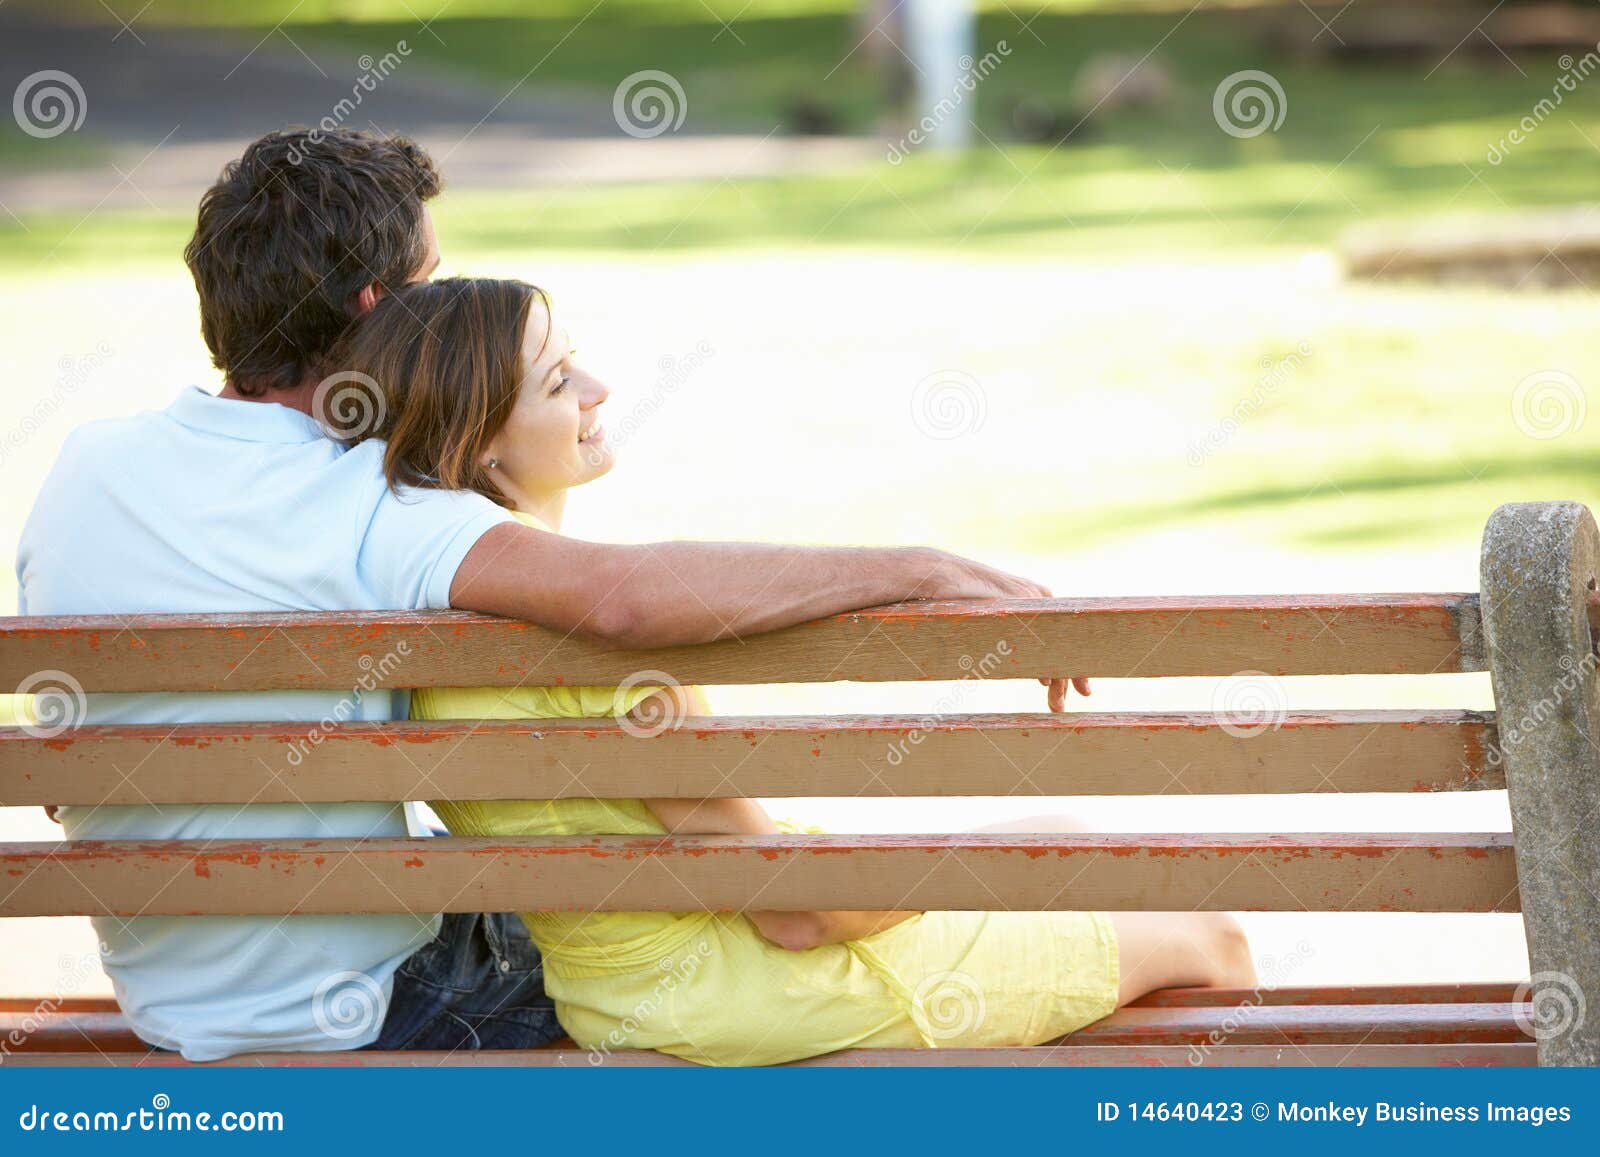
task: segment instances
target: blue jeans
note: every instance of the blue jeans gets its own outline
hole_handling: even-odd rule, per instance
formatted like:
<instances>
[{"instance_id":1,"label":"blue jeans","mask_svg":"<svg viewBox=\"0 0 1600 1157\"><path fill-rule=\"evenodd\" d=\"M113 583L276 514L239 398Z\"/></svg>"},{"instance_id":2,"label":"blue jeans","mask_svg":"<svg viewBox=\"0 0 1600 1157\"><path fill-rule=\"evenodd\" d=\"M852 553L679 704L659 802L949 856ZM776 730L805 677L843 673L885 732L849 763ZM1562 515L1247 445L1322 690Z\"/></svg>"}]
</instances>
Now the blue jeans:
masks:
<instances>
[{"instance_id":1,"label":"blue jeans","mask_svg":"<svg viewBox=\"0 0 1600 1157\"><path fill-rule=\"evenodd\" d=\"M550 998L544 993L542 960L521 919L514 913L445 913L438 937L408 958L396 971L391 998L379 1038L364 1048L380 1050L528 1049L542 1046L564 1035Z\"/></svg>"}]
</instances>

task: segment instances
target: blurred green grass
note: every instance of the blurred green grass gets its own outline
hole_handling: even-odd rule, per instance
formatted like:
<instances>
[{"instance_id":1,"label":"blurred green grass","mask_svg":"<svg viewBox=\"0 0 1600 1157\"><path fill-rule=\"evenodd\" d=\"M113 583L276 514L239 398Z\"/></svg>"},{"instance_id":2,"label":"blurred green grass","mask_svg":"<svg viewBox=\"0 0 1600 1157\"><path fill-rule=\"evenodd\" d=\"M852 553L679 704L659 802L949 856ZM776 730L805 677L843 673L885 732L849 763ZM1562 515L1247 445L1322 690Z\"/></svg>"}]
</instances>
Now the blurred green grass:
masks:
<instances>
[{"instance_id":1,"label":"blurred green grass","mask_svg":"<svg viewBox=\"0 0 1600 1157\"><path fill-rule=\"evenodd\" d=\"M1231 270L1328 246L1350 225L1428 220L1442 213L1513 210L1594 200L1600 85L1580 86L1503 165L1489 165L1486 151L1548 94L1558 71L1554 53L1519 55L1518 66L1459 58L1431 73L1415 64L1341 66L1275 59L1265 52L1253 12L1124 11L1061 2L1047 10L986 4L979 42L1006 40L1012 52L978 92L982 140L966 157L925 155L786 177L450 192L436 212L451 267L537 267L549 255L669 262L702 254L884 253L1100 264L1167 263ZM1310 325L1242 304L1198 336L1170 337L1159 314L1137 306L1097 329L1091 367L1113 393L1176 409L1208 390L1217 421L1250 389L1259 364L1309 338L1317 353L1197 470L1173 448L1131 447L1127 470L1102 495L1028 500L1026 547L1045 551L1196 523L1330 551L1473 538L1499 501L1565 496L1600 504L1594 435L1580 424L1555 441L1529 437L1513 419L1513 391L1526 376L1557 369L1582 385L1600 380L1600 340L1585 293L1348 286L1323 299L1329 314ZM761 134L781 125L797 98L824 106L846 129L867 129L876 117L873 80L853 59L834 69L853 41L850 4L837 0L699 4L697 0L555 5L512 19L503 3L393 5L312 1L294 12L296 40L375 53L406 37L430 63L503 91L516 82L607 98L621 77L647 67L673 72L689 96L687 131L733 128ZM0 216L0 278L175 264L190 227L190 213L104 212L28 215L24 229ZM1183 94L1171 108L1098 117L1061 147L1014 141L1009 110L1024 96L1066 111L1077 67L1100 53L1141 54L1156 41ZM1245 68L1270 68L1283 82L1289 109L1278 131L1241 141L1217 129L1210 98L1220 78ZM974 361L1008 360L1015 377L1039 380L1039 428L1074 419L1049 350L979 353ZM227 9L228 19L253 39L283 11L254 1ZM973 510L973 532L1010 547L1023 520ZM216 22L218 8L194 5L193 18Z\"/></svg>"}]
</instances>

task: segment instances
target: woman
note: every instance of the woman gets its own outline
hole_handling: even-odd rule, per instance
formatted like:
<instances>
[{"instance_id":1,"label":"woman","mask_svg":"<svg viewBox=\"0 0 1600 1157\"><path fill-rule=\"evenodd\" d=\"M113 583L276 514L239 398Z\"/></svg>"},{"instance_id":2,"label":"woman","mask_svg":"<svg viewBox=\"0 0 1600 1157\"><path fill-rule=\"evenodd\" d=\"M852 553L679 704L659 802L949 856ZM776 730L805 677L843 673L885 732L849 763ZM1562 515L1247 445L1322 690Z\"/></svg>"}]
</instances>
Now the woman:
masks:
<instances>
[{"instance_id":1,"label":"woman","mask_svg":"<svg viewBox=\"0 0 1600 1157\"><path fill-rule=\"evenodd\" d=\"M1217 914L814 911L734 913L525 913L560 1020L579 1045L592 1049L650 1048L705 1064L774 1064L849 1047L938 1047L1037 1044L1073 1031L1154 988L1182 985L1251 985L1255 976L1242 934L1231 918ZM598 413L609 391L577 365L569 337L554 321L544 292L519 281L453 279L402 288L354 326L334 355L333 368L365 375L383 392L371 402L391 484L478 490L538 528L559 532L568 489L605 476L614 462ZM452 831L459 835L764 834L795 830L774 820L752 799L584 799L433 803ZM413 718L495 719L627 715L648 723L710 712L698 687L427 689L413 694ZM1064 830L1048 818L1020 823L1013 830Z\"/></svg>"}]
</instances>

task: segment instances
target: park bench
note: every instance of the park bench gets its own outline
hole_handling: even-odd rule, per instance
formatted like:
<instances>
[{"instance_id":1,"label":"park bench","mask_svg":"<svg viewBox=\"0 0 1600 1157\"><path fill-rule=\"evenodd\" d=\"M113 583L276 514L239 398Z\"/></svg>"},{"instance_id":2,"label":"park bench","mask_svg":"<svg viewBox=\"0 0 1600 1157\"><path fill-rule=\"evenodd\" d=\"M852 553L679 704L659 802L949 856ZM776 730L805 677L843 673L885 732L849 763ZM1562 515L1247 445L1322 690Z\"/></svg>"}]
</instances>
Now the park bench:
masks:
<instances>
[{"instance_id":1,"label":"park bench","mask_svg":"<svg viewBox=\"0 0 1600 1157\"><path fill-rule=\"evenodd\" d=\"M844 614L747 639L630 654L521 623L462 613L401 613L12 618L0 625L0 685L17 686L39 671L65 672L88 692L354 687L400 653L392 685L615 684L648 670L690 685L985 678L1364 675L1491 671L1497 711L1396 710L1288 711L1269 719L1198 713L695 718L653 735L611 720L346 723L309 730L304 722L74 727L46 737L17 727L0 731L0 801L7 805L667 796L1155 795L1175 790L1226 794L1509 790L1514 833L1182 835L1057 834L504 839L55 842L0 845L0 916L637 909L842 908L1523 912L1532 959L1532 983L1163 991L1046 1048L849 1051L807 1064L1593 1064L1600 1060L1600 1013L1583 1016L1582 994L1600 992L1600 836L1591 814L1600 802L1600 711L1592 636L1600 536L1584 506L1554 502L1501 507L1484 534L1480 594L1102 598L903 604ZM108 1001L21 1000L0 1003L9 1064L183 1065L181 1057L147 1051ZM530 1052L269 1054L224 1063L286 1065L675 1063L650 1052L589 1053L570 1045Z\"/></svg>"}]
</instances>

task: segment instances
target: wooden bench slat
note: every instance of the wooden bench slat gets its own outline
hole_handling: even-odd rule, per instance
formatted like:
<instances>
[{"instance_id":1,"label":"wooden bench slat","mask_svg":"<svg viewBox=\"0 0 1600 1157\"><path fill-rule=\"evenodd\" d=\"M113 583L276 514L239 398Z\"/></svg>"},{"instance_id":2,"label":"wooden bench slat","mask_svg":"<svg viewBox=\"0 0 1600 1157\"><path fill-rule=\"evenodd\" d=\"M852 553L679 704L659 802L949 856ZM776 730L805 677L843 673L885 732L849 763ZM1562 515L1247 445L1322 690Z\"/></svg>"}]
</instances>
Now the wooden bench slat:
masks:
<instances>
[{"instance_id":1,"label":"wooden bench slat","mask_svg":"<svg viewBox=\"0 0 1600 1157\"><path fill-rule=\"evenodd\" d=\"M1185 1067L1202 1066L1471 1067L1535 1066L1535 1043L1519 1043L1443 1045L1433 1044L1218 1045L1202 1051L1186 1045L1113 1047L1052 1045L1029 1048L881 1050L858 1049L793 1063L797 1067L1029 1067L1048 1066ZM687 1067L690 1063L656 1053L624 1050L602 1055L581 1050L461 1051L451 1052L403 1052L353 1051L322 1053L245 1054L212 1064L223 1067L301 1068L438 1067L597 1067L629 1067ZM7 1063L33 1067L189 1067L189 1063L174 1054L79 1053L24 1053Z\"/></svg>"},{"instance_id":2,"label":"wooden bench slat","mask_svg":"<svg viewBox=\"0 0 1600 1157\"><path fill-rule=\"evenodd\" d=\"M1264 998L1281 995L1271 990L1185 990L1207 998L1201 1003L1169 1005L1141 1002L1122 1008L1057 1043L1069 1045L1138 1046L1193 1044L1221 1041L1231 1045L1266 1044L1429 1044L1516 1043L1528 1039L1518 1023L1512 1002L1389 1002L1382 998L1390 992L1376 986L1357 1003L1292 1002ZM0 1040L13 1039L12 1054L27 1052L149 1051L120 1014L65 1004L42 1014L43 1000L26 1011L0 1011Z\"/></svg>"},{"instance_id":3,"label":"wooden bench slat","mask_svg":"<svg viewBox=\"0 0 1600 1157\"><path fill-rule=\"evenodd\" d=\"M62 842L0 845L0 916L245 914L537 910L800 910L822 907L864 909L1067 910L1518 911L1519 898L1510 834L1384 834L1351 835L997 834L890 836L735 836L397 839L345 840Z\"/></svg>"},{"instance_id":4,"label":"wooden bench slat","mask_svg":"<svg viewBox=\"0 0 1600 1157\"><path fill-rule=\"evenodd\" d=\"M1258 989L1236 989L1193 987L1155 990L1133 1002L1129 1007L1200 1007L1249 1003L1297 1005L1329 1004L1337 1005L1388 1004L1510 1004L1518 999L1519 984L1505 982L1430 982L1410 984L1373 984L1263 987ZM1524 988L1521 999L1527 1001L1528 995Z\"/></svg>"},{"instance_id":5,"label":"wooden bench slat","mask_svg":"<svg viewBox=\"0 0 1600 1157\"><path fill-rule=\"evenodd\" d=\"M17 728L0 728L0 805L332 802L367 800L679 796L703 797L1059 795L1429 791L1503 788L1493 717L1476 711L1289 712L1280 718L1222 720L1207 714L984 714L939 716L709 717L686 720L682 728L641 739L612 720L459 721L386 723L85 726L42 739Z\"/></svg>"},{"instance_id":6,"label":"wooden bench slat","mask_svg":"<svg viewBox=\"0 0 1600 1157\"><path fill-rule=\"evenodd\" d=\"M527 623L465 613L401 612L139 616L67 616L0 619L0 685L14 687L41 670L66 671L85 691L244 690L355 687L379 672L387 686L558 684L619 684L643 670L663 671L688 684L942 680L1080 675L1104 677L1203 676L1259 671L1274 675L1477 671L1484 669L1476 594L1412 594L1093 598L909 603L852 612L742 639L645 651L622 651Z\"/></svg>"}]
</instances>

